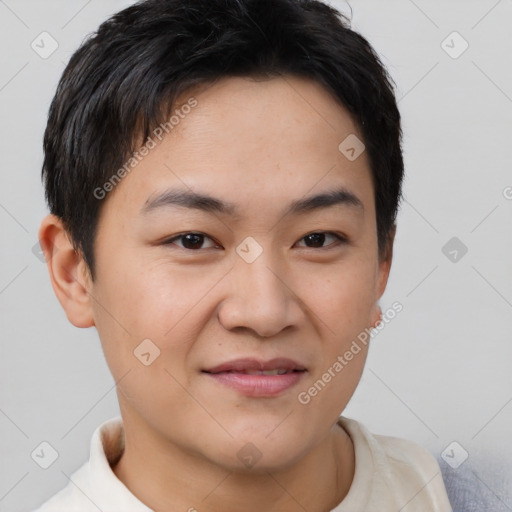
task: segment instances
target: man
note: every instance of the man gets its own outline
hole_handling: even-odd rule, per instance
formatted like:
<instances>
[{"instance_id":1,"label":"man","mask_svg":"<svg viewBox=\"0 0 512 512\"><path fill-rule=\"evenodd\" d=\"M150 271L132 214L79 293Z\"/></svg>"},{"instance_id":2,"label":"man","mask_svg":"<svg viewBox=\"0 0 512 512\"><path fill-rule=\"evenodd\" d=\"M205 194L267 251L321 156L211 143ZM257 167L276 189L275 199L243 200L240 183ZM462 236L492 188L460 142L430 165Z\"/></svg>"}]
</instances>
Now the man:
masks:
<instances>
[{"instance_id":1,"label":"man","mask_svg":"<svg viewBox=\"0 0 512 512\"><path fill-rule=\"evenodd\" d=\"M99 426L92 439L90 460L72 476L72 482L37 511L78 510L127 511L293 511L324 512L451 511L439 468L432 454L410 441L372 434L358 421L340 416L360 381L369 345L365 332L381 323L382 313L378 301L385 289L390 269L403 172L400 118L388 75L368 42L348 27L347 20L329 6L313 0L148 0L127 8L102 24L70 59L52 104L45 136L43 175L51 214L43 220L39 236L46 255L52 286L71 323L78 327L96 327L115 382L122 416Z\"/></svg>"}]
</instances>

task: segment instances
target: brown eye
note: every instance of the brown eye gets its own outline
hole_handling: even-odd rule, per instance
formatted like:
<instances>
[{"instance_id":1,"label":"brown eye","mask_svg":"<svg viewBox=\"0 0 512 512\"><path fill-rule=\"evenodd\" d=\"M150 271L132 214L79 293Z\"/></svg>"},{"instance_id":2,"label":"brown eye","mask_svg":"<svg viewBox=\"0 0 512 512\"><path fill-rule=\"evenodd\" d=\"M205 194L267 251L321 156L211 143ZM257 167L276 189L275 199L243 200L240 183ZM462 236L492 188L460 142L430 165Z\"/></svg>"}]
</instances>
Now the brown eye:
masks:
<instances>
[{"instance_id":1,"label":"brown eye","mask_svg":"<svg viewBox=\"0 0 512 512\"><path fill-rule=\"evenodd\" d=\"M213 243L209 247L215 247L216 245L209 237L201 233L197 233L189 232L191 233L186 233L176 236L168 240L164 243L167 245L173 244L184 249L191 250L198 250L204 248L203 245L205 240L209 240ZM176 243L177 240L181 240L181 245Z\"/></svg>"},{"instance_id":2,"label":"brown eye","mask_svg":"<svg viewBox=\"0 0 512 512\"><path fill-rule=\"evenodd\" d=\"M302 238L301 240L305 241L306 245L305 246L309 248L324 248L329 247L333 245L338 245L336 242L342 243L347 241L346 239L334 233L324 232L314 232L316 233L311 233ZM334 241L324 246L326 239L329 240L329 238L334 239Z\"/></svg>"}]
</instances>

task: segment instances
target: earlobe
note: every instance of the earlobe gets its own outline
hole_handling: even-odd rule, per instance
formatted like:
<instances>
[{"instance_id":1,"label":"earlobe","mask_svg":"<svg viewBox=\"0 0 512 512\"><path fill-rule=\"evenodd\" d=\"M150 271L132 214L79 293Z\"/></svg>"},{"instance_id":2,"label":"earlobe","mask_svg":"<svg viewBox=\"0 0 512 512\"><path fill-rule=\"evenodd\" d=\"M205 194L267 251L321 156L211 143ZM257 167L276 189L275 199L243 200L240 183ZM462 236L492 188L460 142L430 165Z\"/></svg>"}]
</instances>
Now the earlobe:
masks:
<instances>
[{"instance_id":1,"label":"earlobe","mask_svg":"<svg viewBox=\"0 0 512 512\"><path fill-rule=\"evenodd\" d=\"M74 250L70 237L61 220L54 215L50 214L43 219L39 231L39 238L41 247L44 253L51 282L54 291L70 322L77 327L90 327L94 325L94 321L92 312L90 291L91 283L87 270L86 264L81 255Z\"/></svg>"},{"instance_id":2,"label":"earlobe","mask_svg":"<svg viewBox=\"0 0 512 512\"><path fill-rule=\"evenodd\" d=\"M392 260L394 239L396 232L396 225L394 225L389 237L388 242L384 256L379 262L378 267L377 285L376 296L376 301L370 319L370 324L374 329L379 324L382 319L382 311L377 301L382 297L386 288L389 276Z\"/></svg>"},{"instance_id":3,"label":"earlobe","mask_svg":"<svg viewBox=\"0 0 512 512\"><path fill-rule=\"evenodd\" d=\"M377 303L374 307L373 311L371 316L370 327L375 328L377 328L377 326L380 322L382 319L382 312L381 308Z\"/></svg>"}]
</instances>

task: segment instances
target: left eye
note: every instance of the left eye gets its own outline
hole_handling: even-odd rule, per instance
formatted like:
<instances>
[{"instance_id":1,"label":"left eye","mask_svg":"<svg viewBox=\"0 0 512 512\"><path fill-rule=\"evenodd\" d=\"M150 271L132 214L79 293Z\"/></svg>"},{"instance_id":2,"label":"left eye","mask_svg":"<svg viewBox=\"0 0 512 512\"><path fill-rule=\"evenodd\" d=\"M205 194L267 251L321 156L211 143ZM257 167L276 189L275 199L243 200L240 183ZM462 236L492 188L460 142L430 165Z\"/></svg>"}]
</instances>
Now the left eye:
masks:
<instances>
[{"instance_id":1,"label":"left eye","mask_svg":"<svg viewBox=\"0 0 512 512\"><path fill-rule=\"evenodd\" d=\"M316 233L311 233L303 237L300 241L306 241L306 247L311 248L319 248L328 247L336 244L336 241L342 243L347 241L346 239L334 233L320 232L314 232ZM328 237L334 238L335 242L330 243L326 246L323 245Z\"/></svg>"}]
</instances>

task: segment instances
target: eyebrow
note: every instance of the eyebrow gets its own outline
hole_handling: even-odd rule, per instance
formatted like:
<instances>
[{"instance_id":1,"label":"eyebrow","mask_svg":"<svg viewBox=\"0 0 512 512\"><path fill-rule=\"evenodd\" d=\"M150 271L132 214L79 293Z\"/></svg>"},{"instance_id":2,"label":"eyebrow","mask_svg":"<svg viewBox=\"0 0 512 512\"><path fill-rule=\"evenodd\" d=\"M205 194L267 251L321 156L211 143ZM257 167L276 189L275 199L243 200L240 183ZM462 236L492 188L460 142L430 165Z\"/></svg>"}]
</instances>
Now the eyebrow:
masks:
<instances>
[{"instance_id":1,"label":"eyebrow","mask_svg":"<svg viewBox=\"0 0 512 512\"><path fill-rule=\"evenodd\" d=\"M141 210L141 214L144 215L155 210L172 206L199 210L210 213L218 213L238 217L236 205L211 196L207 194L184 190L174 189L169 189L153 197L147 199ZM363 203L356 195L346 188L342 187L336 189L299 199L291 202L283 212L283 216L291 214L296 215L319 209L331 207L337 205L341 205L350 207L363 213L364 209Z\"/></svg>"}]
</instances>

